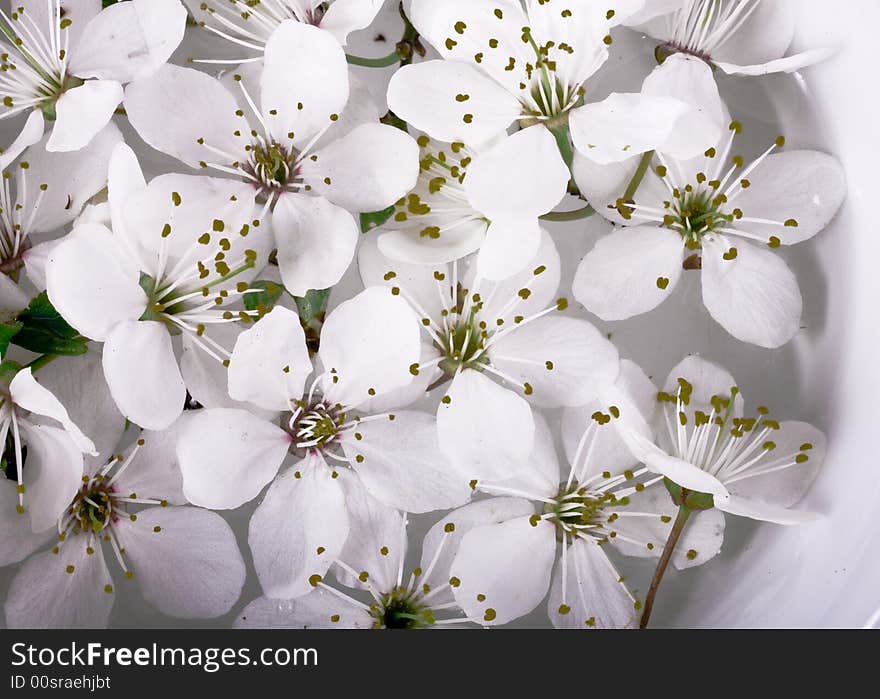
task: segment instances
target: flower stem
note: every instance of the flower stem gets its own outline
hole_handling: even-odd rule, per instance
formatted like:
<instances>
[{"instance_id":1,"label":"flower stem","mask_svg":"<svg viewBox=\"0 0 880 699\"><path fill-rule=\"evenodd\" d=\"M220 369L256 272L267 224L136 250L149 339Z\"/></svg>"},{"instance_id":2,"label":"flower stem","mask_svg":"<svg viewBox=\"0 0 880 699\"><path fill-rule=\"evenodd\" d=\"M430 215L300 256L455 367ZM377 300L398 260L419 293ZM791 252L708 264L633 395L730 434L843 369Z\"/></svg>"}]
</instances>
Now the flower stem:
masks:
<instances>
[{"instance_id":1,"label":"flower stem","mask_svg":"<svg viewBox=\"0 0 880 699\"><path fill-rule=\"evenodd\" d=\"M400 62L401 57L396 49L392 53L386 56L378 58L368 58L350 55L346 55L347 62L352 65L374 68L383 68L395 65Z\"/></svg>"},{"instance_id":2,"label":"flower stem","mask_svg":"<svg viewBox=\"0 0 880 699\"><path fill-rule=\"evenodd\" d=\"M44 354L36 358L26 365L28 367L34 372L56 359L59 356L55 354Z\"/></svg>"},{"instance_id":3,"label":"flower stem","mask_svg":"<svg viewBox=\"0 0 880 699\"><path fill-rule=\"evenodd\" d=\"M551 222L565 222L581 220L590 217L596 212L591 205L587 204L583 208L575 210L563 212L551 212L540 217L540 220Z\"/></svg>"},{"instance_id":4,"label":"flower stem","mask_svg":"<svg viewBox=\"0 0 880 699\"><path fill-rule=\"evenodd\" d=\"M645 604L640 623L640 629L647 628L650 618L655 598L672 555L679 539L691 514L692 510L684 505L681 505L668 537L645 600Z\"/></svg>"},{"instance_id":5,"label":"flower stem","mask_svg":"<svg viewBox=\"0 0 880 699\"><path fill-rule=\"evenodd\" d=\"M638 166L622 197L624 202L629 201L635 195L643 180L646 174L654 155L655 151L651 150L643 154Z\"/></svg>"},{"instance_id":6,"label":"flower stem","mask_svg":"<svg viewBox=\"0 0 880 699\"><path fill-rule=\"evenodd\" d=\"M566 122L549 129L555 138L561 155L567 166L571 169L573 163L574 155L573 149L570 138L569 126L566 119Z\"/></svg>"}]
</instances>

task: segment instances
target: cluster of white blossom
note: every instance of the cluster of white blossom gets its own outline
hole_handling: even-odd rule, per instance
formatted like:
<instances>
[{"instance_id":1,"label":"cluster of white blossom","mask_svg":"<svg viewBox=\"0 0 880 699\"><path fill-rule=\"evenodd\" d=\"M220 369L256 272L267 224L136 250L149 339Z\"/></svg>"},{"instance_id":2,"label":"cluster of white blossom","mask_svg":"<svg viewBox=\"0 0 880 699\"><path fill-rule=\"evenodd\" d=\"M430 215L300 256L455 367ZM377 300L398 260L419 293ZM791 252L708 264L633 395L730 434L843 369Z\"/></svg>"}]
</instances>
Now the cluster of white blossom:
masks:
<instances>
[{"instance_id":1,"label":"cluster of white blossom","mask_svg":"<svg viewBox=\"0 0 880 699\"><path fill-rule=\"evenodd\" d=\"M564 629L645 626L664 570L702 565L721 551L726 513L790 526L814 517L796 508L823 463L825 436L809 423L777 420L762 406L747 410L734 376L710 359L689 354L657 385L582 314L616 322L652 312L689 272L700 271L703 303L724 334L767 349L785 345L801 329L802 293L780 250L815 236L831 221L845 197L845 176L834 157L814 150L788 150L781 135L752 160L737 154L742 126L719 93L717 75L756 76L799 69L828 56L823 49L788 56L795 11L788 0L404 0L399 6L403 37L386 60L347 55L349 34L370 27L385 3L378 0L10 0L0 11L0 120L16 129L0 158L0 444L0 565L16 567L3 603L8 627L101 627L107 625L118 587L135 583L153 608L182 620L235 614L237 627L407 628L503 625L545 606L551 624ZM638 33L656 49L656 65L637 90L593 98L615 37ZM571 273L544 223L583 220L595 213L609 228ZM659 559L654 581L625 581L618 564L626 556ZM409 515L432 517L416 568L407 559ZM246 541L238 541L225 513L254 501ZM390 76L380 100L351 66ZM251 564L263 595L241 599ZM195 35L201 55L183 58L178 47ZM363 284L352 294L338 284L352 269ZM145 178L146 162L162 162L158 176Z\"/></svg>"}]
</instances>

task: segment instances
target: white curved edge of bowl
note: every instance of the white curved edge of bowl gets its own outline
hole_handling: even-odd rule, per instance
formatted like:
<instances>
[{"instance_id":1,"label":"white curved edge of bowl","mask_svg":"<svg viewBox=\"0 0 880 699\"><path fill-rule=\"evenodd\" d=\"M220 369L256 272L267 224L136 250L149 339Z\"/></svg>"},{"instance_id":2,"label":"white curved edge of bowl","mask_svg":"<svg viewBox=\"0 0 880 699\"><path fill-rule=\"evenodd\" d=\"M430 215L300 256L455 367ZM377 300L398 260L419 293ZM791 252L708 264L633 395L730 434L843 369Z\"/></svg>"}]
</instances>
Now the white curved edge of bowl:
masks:
<instances>
[{"instance_id":1,"label":"white curved edge of bowl","mask_svg":"<svg viewBox=\"0 0 880 699\"><path fill-rule=\"evenodd\" d=\"M796 344L805 401L827 401L827 405L809 405L811 412L824 414L830 447L821 474L800 507L823 513L823 519L797 528L762 525L743 550L706 570L707 575L691 588L687 607L675 617L676 627L880 627L880 457L877 406L880 384L877 355L880 345L880 226L873 217L880 152L880 129L876 125L880 104L877 88L875 27L880 26L880 4L875 0L847 0L845 7L822 0L797 0L797 30L793 50L823 46L837 47L838 53L826 62L802 71L807 87L814 93L827 149L840 158L847 172L849 197L826 237L820 235L813 241L828 283L828 322L824 336L811 346Z\"/></svg>"}]
</instances>

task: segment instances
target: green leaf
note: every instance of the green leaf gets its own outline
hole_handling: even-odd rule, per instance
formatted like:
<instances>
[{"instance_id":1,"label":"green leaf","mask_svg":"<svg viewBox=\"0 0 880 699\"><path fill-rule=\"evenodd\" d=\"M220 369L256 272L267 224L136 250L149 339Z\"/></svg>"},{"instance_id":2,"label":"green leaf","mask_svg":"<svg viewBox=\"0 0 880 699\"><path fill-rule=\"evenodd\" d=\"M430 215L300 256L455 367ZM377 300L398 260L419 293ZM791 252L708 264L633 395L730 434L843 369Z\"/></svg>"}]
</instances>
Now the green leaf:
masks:
<instances>
[{"instance_id":1,"label":"green leaf","mask_svg":"<svg viewBox=\"0 0 880 699\"><path fill-rule=\"evenodd\" d=\"M381 211L369 213L361 213L360 220L361 231L365 233L373 229L382 225L388 221L394 213L395 207L391 206L386 209Z\"/></svg>"},{"instance_id":2,"label":"green leaf","mask_svg":"<svg viewBox=\"0 0 880 699\"><path fill-rule=\"evenodd\" d=\"M43 331L68 340L78 338L80 334L64 320L49 300L46 292L44 291L33 299L25 310L18 315L17 320L24 324L25 328Z\"/></svg>"},{"instance_id":3,"label":"green leaf","mask_svg":"<svg viewBox=\"0 0 880 699\"><path fill-rule=\"evenodd\" d=\"M285 291L284 287L279 283L267 280L257 280L249 284L250 289L260 289L263 291L246 293L243 297L243 302L246 309L250 311L259 311L264 314L268 312L275 306L282 296Z\"/></svg>"},{"instance_id":4,"label":"green leaf","mask_svg":"<svg viewBox=\"0 0 880 699\"><path fill-rule=\"evenodd\" d=\"M313 320L323 321L331 290L327 289L324 290L312 290L307 293L305 297L294 297L301 321L305 324Z\"/></svg>"},{"instance_id":5,"label":"green leaf","mask_svg":"<svg viewBox=\"0 0 880 699\"><path fill-rule=\"evenodd\" d=\"M3 323L0 323L0 356L6 355L10 342L21 329L23 324L14 320Z\"/></svg>"},{"instance_id":6,"label":"green leaf","mask_svg":"<svg viewBox=\"0 0 880 699\"><path fill-rule=\"evenodd\" d=\"M82 337L66 338L40 328L24 326L14 337L14 344L23 348L39 354L50 354L74 356L85 354L88 349L88 340Z\"/></svg>"}]
</instances>

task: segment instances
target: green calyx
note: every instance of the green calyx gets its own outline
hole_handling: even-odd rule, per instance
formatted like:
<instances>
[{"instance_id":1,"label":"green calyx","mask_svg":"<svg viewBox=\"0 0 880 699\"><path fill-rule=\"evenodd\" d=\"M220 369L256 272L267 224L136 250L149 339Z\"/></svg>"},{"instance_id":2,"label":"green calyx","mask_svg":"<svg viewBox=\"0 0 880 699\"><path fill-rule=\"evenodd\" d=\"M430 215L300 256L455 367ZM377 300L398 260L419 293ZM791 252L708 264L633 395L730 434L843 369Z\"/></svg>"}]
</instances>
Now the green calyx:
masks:
<instances>
[{"instance_id":1,"label":"green calyx","mask_svg":"<svg viewBox=\"0 0 880 699\"><path fill-rule=\"evenodd\" d=\"M374 628L383 629L411 629L426 628L434 625L435 621L433 613L431 609L418 601L411 591L402 586L381 597L381 604L374 604L369 612L375 621Z\"/></svg>"},{"instance_id":2,"label":"green calyx","mask_svg":"<svg viewBox=\"0 0 880 699\"><path fill-rule=\"evenodd\" d=\"M69 90L80 86L84 84L83 80L71 75L67 75L62 82L52 94L48 95L44 101L38 104L45 118L50 121L54 121L57 117L57 111L56 106L60 96Z\"/></svg>"},{"instance_id":3,"label":"green calyx","mask_svg":"<svg viewBox=\"0 0 880 699\"><path fill-rule=\"evenodd\" d=\"M686 508L692 511L703 511L715 508L713 495L683 488L668 478L664 478L664 484L671 496L673 501L677 506Z\"/></svg>"}]
</instances>

